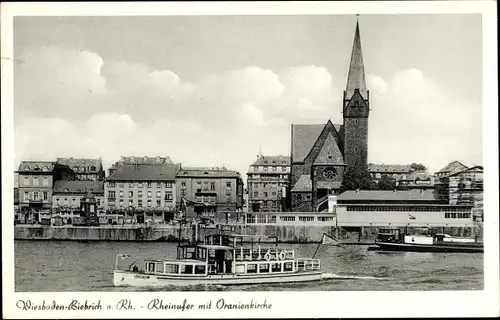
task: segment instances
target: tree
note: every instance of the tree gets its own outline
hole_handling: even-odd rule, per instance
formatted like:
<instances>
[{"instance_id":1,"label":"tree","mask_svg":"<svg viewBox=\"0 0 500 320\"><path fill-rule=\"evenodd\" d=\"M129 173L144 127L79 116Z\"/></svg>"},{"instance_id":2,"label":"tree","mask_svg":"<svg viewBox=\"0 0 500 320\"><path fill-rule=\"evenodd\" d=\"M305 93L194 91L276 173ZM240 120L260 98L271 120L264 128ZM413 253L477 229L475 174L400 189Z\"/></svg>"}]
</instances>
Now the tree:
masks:
<instances>
[{"instance_id":1,"label":"tree","mask_svg":"<svg viewBox=\"0 0 500 320\"><path fill-rule=\"evenodd\" d=\"M359 189L370 190L375 189L375 184L372 179L368 170L367 166L361 165L356 163L352 166L347 168L344 174L343 180L341 188L343 190L354 190Z\"/></svg>"},{"instance_id":2,"label":"tree","mask_svg":"<svg viewBox=\"0 0 500 320\"><path fill-rule=\"evenodd\" d=\"M377 184L377 188L380 190L394 190L396 187L396 183L395 179L392 178L385 174L384 174L378 182Z\"/></svg>"},{"instance_id":3,"label":"tree","mask_svg":"<svg viewBox=\"0 0 500 320\"><path fill-rule=\"evenodd\" d=\"M411 169L415 171L425 171L428 169L422 164L416 163L412 163L410 166Z\"/></svg>"}]
</instances>

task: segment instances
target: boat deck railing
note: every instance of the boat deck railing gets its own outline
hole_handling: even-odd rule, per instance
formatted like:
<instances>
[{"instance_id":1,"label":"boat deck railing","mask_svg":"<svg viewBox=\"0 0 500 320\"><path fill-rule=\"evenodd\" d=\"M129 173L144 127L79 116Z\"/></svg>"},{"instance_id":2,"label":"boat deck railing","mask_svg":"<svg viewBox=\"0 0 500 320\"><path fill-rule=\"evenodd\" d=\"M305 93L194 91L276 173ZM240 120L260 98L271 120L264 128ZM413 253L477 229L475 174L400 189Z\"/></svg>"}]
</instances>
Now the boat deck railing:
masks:
<instances>
[{"instance_id":1,"label":"boat deck railing","mask_svg":"<svg viewBox=\"0 0 500 320\"><path fill-rule=\"evenodd\" d=\"M287 260L295 258L294 250L290 248L262 247L260 249L256 248L252 249L250 248L241 248L243 247L235 249L235 260L243 261L274 260Z\"/></svg>"},{"instance_id":2,"label":"boat deck railing","mask_svg":"<svg viewBox=\"0 0 500 320\"><path fill-rule=\"evenodd\" d=\"M295 260L295 270L300 271L307 271L320 270L321 268L321 264L319 259L301 258L299 258Z\"/></svg>"}]
</instances>

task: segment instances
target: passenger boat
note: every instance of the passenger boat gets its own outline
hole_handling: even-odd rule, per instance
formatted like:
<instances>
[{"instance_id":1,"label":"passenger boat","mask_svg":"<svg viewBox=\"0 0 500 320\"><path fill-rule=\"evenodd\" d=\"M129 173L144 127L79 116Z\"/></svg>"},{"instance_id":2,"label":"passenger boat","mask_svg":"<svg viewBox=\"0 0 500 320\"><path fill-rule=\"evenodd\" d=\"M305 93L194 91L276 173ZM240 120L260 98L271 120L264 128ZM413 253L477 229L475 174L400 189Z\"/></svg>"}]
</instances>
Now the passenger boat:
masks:
<instances>
[{"instance_id":1,"label":"passenger boat","mask_svg":"<svg viewBox=\"0 0 500 320\"><path fill-rule=\"evenodd\" d=\"M297 258L293 249L289 248L278 248L277 241L275 246L266 243L267 247L261 246L260 242L249 246L247 241L243 241L244 235L230 235L218 234L205 237L203 244L197 244L179 245L177 249L177 258L173 260L153 259L146 259L142 269L132 264L126 269L119 269L118 260L130 257L122 254L117 256L113 279L114 286L177 286L200 285L232 285L301 282L320 280L322 276L320 259Z\"/></svg>"},{"instance_id":2,"label":"passenger boat","mask_svg":"<svg viewBox=\"0 0 500 320\"><path fill-rule=\"evenodd\" d=\"M478 242L473 238L453 237L447 234L443 234L437 233L433 235L407 235L403 233L398 229L380 229L375 244L377 245L376 249L387 251L401 251L424 252L450 252L473 253L484 253L484 244Z\"/></svg>"}]
</instances>

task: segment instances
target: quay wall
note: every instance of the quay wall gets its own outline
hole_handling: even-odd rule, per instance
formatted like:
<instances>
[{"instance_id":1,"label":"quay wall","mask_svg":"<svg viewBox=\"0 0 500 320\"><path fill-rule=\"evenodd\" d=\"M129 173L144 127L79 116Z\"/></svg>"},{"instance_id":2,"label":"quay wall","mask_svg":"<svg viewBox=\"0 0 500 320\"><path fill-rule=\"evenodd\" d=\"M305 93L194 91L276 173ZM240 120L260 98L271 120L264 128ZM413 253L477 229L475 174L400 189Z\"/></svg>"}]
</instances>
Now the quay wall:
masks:
<instances>
[{"instance_id":1,"label":"quay wall","mask_svg":"<svg viewBox=\"0 0 500 320\"><path fill-rule=\"evenodd\" d=\"M14 230L14 239L19 240L64 240L87 241L178 241L179 233L179 226L158 226L154 227L120 226L81 227L71 226L47 226L15 225ZM235 234L276 236L280 242L289 243L307 243L320 242L324 233L330 234L343 243L350 244L373 244L378 232L378 227L346 227L289 225L269 225L261 224L245 225L239 224L237 225L225 225L224 228ZM483 237L482 227L475 226L473 232L471 228L457 227L434 228L437 232L449 234L453 236L472 237L476 236L480 241ZM196 234L200 240L207 235L217 233L219 229L199 227L197 233L194 225L186 225L181 228L180 236L182 240L194 239ZM408 228L408 234L415 234L418 229Z\"/></svg>"}]
</instances>

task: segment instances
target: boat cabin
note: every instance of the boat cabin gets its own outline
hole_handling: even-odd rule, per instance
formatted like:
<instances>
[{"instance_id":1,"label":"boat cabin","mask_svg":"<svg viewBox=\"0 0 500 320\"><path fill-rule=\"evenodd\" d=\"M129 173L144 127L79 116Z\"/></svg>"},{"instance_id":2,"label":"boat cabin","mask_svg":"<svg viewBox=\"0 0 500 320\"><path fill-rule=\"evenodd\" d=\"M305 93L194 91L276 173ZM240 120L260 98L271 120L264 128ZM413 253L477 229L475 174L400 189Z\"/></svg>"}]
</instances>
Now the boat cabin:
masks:
<instances>
[{"instance_id":1,"label":"boat cabin","mask_svg":"<svg viewBox=\"0 0 500 320\"><path fill-rule=\"evenodd\" d=\"M307 258L295 259L295 250L288 248L279 248L275 246L262 246L260 242L244 248L242 239L235 236L213 235L205 238L204 244L183 245L178 247L176 260L165 261L149 259L145 260L144 273L155 274L190 276L204 276L222 274L255 274L264 273L268 274L292 272L306 270L320 270L320 260Z\"/></svg>"},{"instance_id":2,"label":"boat cabin","mask_svg":"<svg viewBox=\"0 0 500 320\"><path fill-rule=\"evenodd\" d=\"M377 241L382 242L399 242L402 240L403 236L400 229L394 228L380 228L378 232L377 239Z\"/></svg>"}]
</instances>

